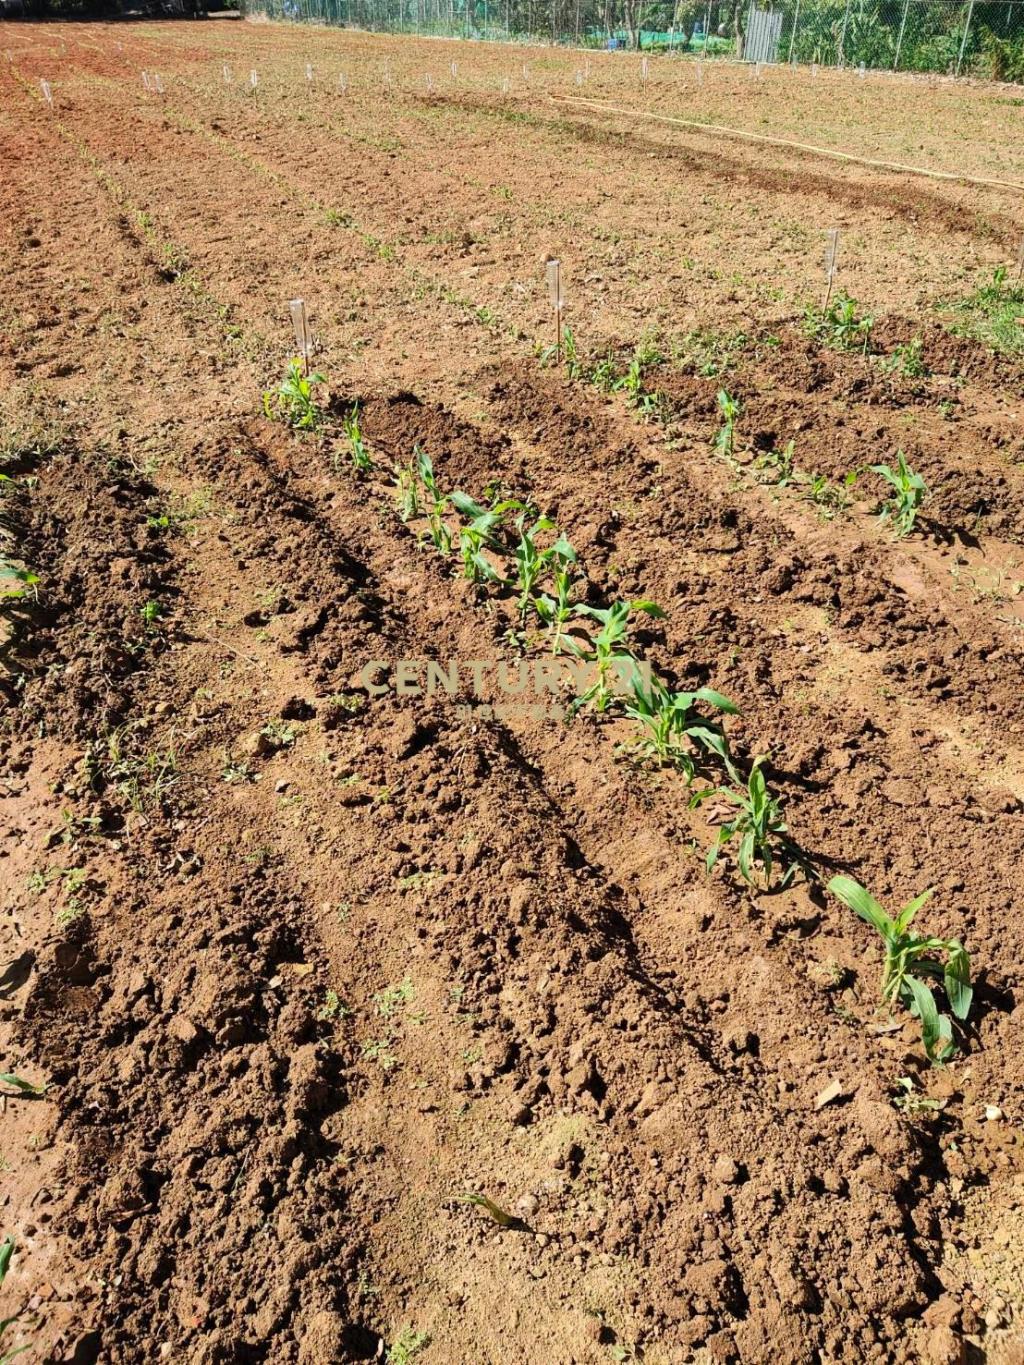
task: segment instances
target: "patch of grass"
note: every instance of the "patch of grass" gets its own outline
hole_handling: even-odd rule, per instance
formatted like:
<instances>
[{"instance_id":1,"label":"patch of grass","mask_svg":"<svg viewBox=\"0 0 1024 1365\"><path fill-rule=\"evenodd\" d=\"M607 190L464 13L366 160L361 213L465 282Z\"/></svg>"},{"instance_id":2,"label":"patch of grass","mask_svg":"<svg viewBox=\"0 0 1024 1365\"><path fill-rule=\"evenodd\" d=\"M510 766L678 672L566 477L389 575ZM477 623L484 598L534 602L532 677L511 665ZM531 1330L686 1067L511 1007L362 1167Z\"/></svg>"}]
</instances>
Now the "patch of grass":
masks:
<instances>
[{"instance_id":1,"label":"patch of grass","mask_svg":"<svg viewBox=\"0 0 1024 1365\"><path fill-rule=\"evenodd\" d=\"M1006 268L1001 266L995 270L990 281L953 306L956 320L951 328L954 332L982 342L998 352L1020 355L1024 353L1024 282L1008 283Z\"/></svg>"}]
</instances>

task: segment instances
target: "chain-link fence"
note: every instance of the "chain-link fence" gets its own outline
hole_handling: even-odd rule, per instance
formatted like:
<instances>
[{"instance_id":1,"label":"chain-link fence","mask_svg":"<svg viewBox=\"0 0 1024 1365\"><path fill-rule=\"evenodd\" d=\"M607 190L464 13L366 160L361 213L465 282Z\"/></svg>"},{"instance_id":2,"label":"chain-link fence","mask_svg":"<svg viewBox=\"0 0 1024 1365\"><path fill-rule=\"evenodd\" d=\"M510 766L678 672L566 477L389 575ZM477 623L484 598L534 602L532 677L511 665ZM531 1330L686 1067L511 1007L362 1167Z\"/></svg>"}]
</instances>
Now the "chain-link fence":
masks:
<instances>
[{"instance_id":1,"label":"chain-link fence","mask_svg":"<svg viewBox=\"0 0 1024 1365\"><path fill-rule=\"evenodd\" d=\"M757 0L716 0L712 3L641 4L638 0L242 0L243 11L280 20L311 21L371 30L492 40L512 40L667 51L680 56L729 57L751 61L812 63L870 69L968 74L997 80L1024 82L1024 0L790 0L761 6Z\"/></svg>"}]
</instances>

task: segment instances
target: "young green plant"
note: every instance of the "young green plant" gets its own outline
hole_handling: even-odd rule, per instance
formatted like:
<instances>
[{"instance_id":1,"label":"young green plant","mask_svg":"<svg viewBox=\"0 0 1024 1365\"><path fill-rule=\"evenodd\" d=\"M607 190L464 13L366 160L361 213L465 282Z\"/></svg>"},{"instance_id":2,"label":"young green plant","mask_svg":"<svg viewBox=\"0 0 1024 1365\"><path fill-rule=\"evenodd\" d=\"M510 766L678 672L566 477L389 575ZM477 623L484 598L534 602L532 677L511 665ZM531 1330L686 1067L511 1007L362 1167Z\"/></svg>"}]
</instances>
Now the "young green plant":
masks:
<instances>
[{"instance_id":1,"label":"young green plant","mask_svg":"<svg viewBox=\"0 0 1024 1365\"><path fill-rule=\"evenodd\" d=\"M891 524L897 538L902 539L912 531L920 508L929 491L923 477L911 468L903 451L899 450L897 454L897 467L894 471L888 464L871 465L870 470L884 479L893 490L892 496L881 505L880 519Z\"/></svg>"},{"instance_id":2,"label":"young green plant","mask_svg":"<svg viewBox=\"0 0 1024 1365\"><path fill-rule=\"evenodd\" d=\"M707 687L691 692L673 692L652 675L647 679L638 671L632 679L632 697L625 702L625 713L644 727L639 747L659 760L679 766L691 781L695 773L694 757L682 741L695 743L719 757L735 781L735 772L726 738L721 729L696 710L698 703L703 703L724 714L739 715L736 705L719 692Z\"/></svg>"},{"instance_id":3,"label":"young green plant","mask_svg":"<svg viewBox=\"0 0 1024 1365\"><path fill-rule=\"evenodd\" d=\"M281 420L296 430L312 430L318 426L323 415L314 398L314 385L325 383L325 377L317 372L306 376L301 357L295 357L289 363L284 377L276 389L265 391L263 395L264 410L268 418Z\"/></svg>"},{"instance_id":4,"label":"young green plant","mask_svg":"<svg viewBox=\"0 0 1024 1365\"><path fill-rule=\"evenodd\" d=\"M448 505L448 497L442 494L437 483L431 457L418 444L414 448L414 463L421 483L429 499L427 511L430 540L438 552L446 557L451 554L453 541L451 529L445 519L444 515Z\"/></svg>"},{"instance_id":5,"label":"young green plant","mask_svg":"<svg viewBox=\"0 0 1024 1365\"><path fill-rule=\"evenodd\" d=\"M714 449L719 456L727 460L732 460L734 456L735 440L735 426L740 414L740 403L725 390L718 390L717 401L723 423L716 436L714 443Z\"/></svg>"},{"instance_id":6,"label":"young green plant","mask_svg":"<svg viewBox=\"0 0 1024 1365\"><path fill-rule=\"evenodd\" d=\"M373 462L361 430L358 404L355 404L348 415L343 420L343 430L349 446L352 465L358 472L369 472L373 467Z\"/></svg>"},{"instance_id":7,"label":"young green plant","mask_svg":"<svg viewBox=\"0 0 1024 1365\"><path fill-rule=\"evenodd\" d=\"M555 595L541 594L534 598L534 607L542 622L547 626L551 638L553 654L560 652L567 624L574 613L571 598L576 579L577 557L573 547L561 536L552 548L552 556L549 562Z\"/></svg>"},{"instance_id":8,"label":"young green plant","mask_svg":"<svg viewBox=\"0 0 1024 1365\"><path fill-rule=\"evenodd\" d=\"M604 712L615 698L632 688L640 666L629 647L631 616L637 612L653 618L665 618L667 613L652 601L643 599L632 601L617 601L608 608L597 608L582 604L575 608L575 614L597 621L601 629L593 634L588 647L579 641L569 638L574 652L593 662L596 672L595 680L571 705L569 715L574 716L582 706L591 703L598 712Z\"/></svg>"},{"instance_id":9,"label":"young green plant","mask_svg":"<svg viewBox=\"0 0 1024 1365\"><path fill-rule=\"evenodd\" d=\"M973 997L969 957L959 940L917 935L909 929L918 912L934 893L931 888L909 901L892 919L864 887L850 877L839 875L829 880L828 889L863 920L876 930L883 942L884 956L880 990L882 1000L888 1005L903 1004L921 1021L922 1038L927 1056L934 1064L945 1061L956 1052L950 1018L939 1012L931 987L923 977L941 982L952 1013L961 1022L968 1017Z\"/></svg>"},{"instance_id":10,"label":"young green plant","mask_svg":"<svg viewBox=\"0 0 1024 1365\"><path fill-rule=\"evenodd\" d=\"M706 859L708 870L713 868L723 847L734 838L738 838L737 864L743 878L751 885L756 885L753 866L759 862L763 870L765 886L770 888L777 848L794 855L794 860L783 876L781 885L785 886L802 861L787 835L787 826L782 815L781 800L769 793L762 769L765 760L762 755L754 760L745 790L722 789L701 794L693 800L698 803L707 796L720 795L737 808L735 816L722 825Z\"/></svg>"}]
</instances>

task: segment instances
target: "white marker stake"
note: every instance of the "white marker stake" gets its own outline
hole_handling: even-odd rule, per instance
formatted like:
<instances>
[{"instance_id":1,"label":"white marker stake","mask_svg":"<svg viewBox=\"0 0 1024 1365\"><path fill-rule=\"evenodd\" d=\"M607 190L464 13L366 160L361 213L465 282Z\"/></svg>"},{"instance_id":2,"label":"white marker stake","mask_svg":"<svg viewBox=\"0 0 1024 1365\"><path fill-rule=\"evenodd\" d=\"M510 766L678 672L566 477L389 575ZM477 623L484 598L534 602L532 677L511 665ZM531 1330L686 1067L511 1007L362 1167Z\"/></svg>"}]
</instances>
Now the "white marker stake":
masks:
<instances>
[{"instance_id":1,"label":"white marker stake","mask_svg":"<svg viewBox=\"0 0 1024 1365\"><path fill-rule=\"evenodd\" d=\"M292 300L289 305L295 335L296 345L303 360L305 373L308 377L310 357L312 349L312 340L304 300L300 298Z\"/></svg>"},{"instance_id":2,"label":"white marker stake","mask_svg":"<svg viewBox=\"0 0 1024 1365\"><path fill-rule=\"evenodd\" d=\"M574 74L575 83L577 87L581 87L583 83L583 74L581 70L577 69Z\"/></svg>"},{"instance_id":3,"label":"white marker stake","mask_svg":"<svg viewBox=\"0 0 1024 1365\"><path fill-rule=\"evenodd\" d=\"M155 92L159 95L164 95L164 89L161 78L159 74L155 74L153 79Z\"/></svg>"},{"instance_id":4,"label":"white marker stake","mask_svg":"<svg viewBox=\"0 0 1024 1365\"><path fill-rule=\"evenodd\" d=\"M250 75L249 82L251 90L255 95L258 87L258 74L256 70L251 70Z\"/></svg>"},{"instance_id":5,"label":"white marker stake","mask_svg":"<svg viewBox=\"0 0 1024 1365\"><path fill-rule=\"evenodd\" d=\"M866 78L866 64L862 61L859 66L859 78L862 80Z\"/></svg>"},{"instance_id":6,"label":"white marker stake","mask_svg":"<svg viewBox=\"0 0 1024 1365\"><path fill-rule=\"evenodd\" d=\"M838 228L827 230L826 235L825 255L824 259L826 278L826 290L823 308L827 309L831 296L837 263L840 232Z\"/></svg>"},{"instance_id":7,"label":"white marker stake","mask_svg":"<svg viewBox=\"0 0 1024 1365\"><path fill-rule=\"evenodd\" d=\"M450 65L450 74L453 79L457 79L458 71L457 61L452 61Z\"/></svg>"},{"instance_id":8,"label":"white marker stake","mask_svg":"<svg viewBox=\"0 0 1024 1365\"><path fill-rule=\"evenodd\" d=\"M311 64L307 63L305 66L305 77L307 84L312 84L313 80L313 69Z\"/></svg>"},{"instance_id":9,"label":"white marker stake","mask_svg":"<svg viewBox=\"0 0 1024 1365\"><path fill-rule=\"evenodd\" d=\"M425 78L425 82L428 93L433 93L434 84L432 75L427 74Z\"/></svg>"},{"instance_id":10,"label":"white marker stake","mask_svg":"<svg viewBox=\"0 0 1024 1365\"><path fill-rule=\"evenodd\" d=\"M510 89L509 77L504 77L502 81L502 95L507 97Z\"/></svg>"},{"instance_id":11,"label":"white marker stake","mask_svg":"<svg viewBox=\"0 0 1024 1365\"><path fill-rule=\"evenodd\" d=\"M232 72L230 66L225 63L222 68L223 80L226 85L232 83Z\"/></svg>"},{"instance_id":12,"label":"white marker stake","mask_svg":"<svg viewBox=\"0 0 1024 1365\"><path fill-rule=\"evenodd\" d=\"M49 82L41 79L40 83L42 94L49 108L52 110L54 108L52 90Z\"/></svg>"},{"instance_id":13,"label":"white marker stake","mask_svg":"<svg viewBox=\"0 0 1024 1365\"><path fill-rule=\"evenodd\" d=\"M337 77L337 85L339 93L343 96L346 94L347 88L347 79L343 72Z\"/></svg>"},{"instance_id":14,"label":"white marker stake","mask_svg":"<svg viewBox=\"0 0 1024 1365\"><path fill-rule=\"evenodd\" d=\"M546 275L550 304L555 314L556 334L556 362L560 367L561 361L562 337L562 315L564 304L560 270L560 259L548 259L546 267Z\"/></svg>"},{"instance_id":15,"label":"white marker stake","mask_svg":"<svg viewBox=\"0 0 1024 1365\"><path fill-rule=\"evenodd\" d=\"M646 92L649 78L649 61L647 57L643 57L641 65L641 82L644 89Z\"/></svg>"},{"instance_id":16,"label":"white marker stake","mask_svg":"<svg viewBox=\"0 0 1024 1365\"><path fill-rule=\"evenodd\" d=\"M811 73L812 79L816 79L818 71L817 63L811 63Z\"/></svg>"},{"instance_id":17,"label":"white marker stake","mask_svg":"<svg viewBox=\"0 0 1024 1365\"><path fill-rule=\"evenodd\" d=\"M529 81L529 73L527 65L524 63L522 66L522 77L525 83Z\"/></svg>"},{"instance_id":18,"label":"white marker stake","mask_svg":"<svg viewBox=\"0 0 1024 1365\"><path fill-rule=\"evenodd\" d=\"M151 92L152 89L148 73L146 71L142 71L141 76L144 88L147 92Z\"/></svg>"}]
</instances>

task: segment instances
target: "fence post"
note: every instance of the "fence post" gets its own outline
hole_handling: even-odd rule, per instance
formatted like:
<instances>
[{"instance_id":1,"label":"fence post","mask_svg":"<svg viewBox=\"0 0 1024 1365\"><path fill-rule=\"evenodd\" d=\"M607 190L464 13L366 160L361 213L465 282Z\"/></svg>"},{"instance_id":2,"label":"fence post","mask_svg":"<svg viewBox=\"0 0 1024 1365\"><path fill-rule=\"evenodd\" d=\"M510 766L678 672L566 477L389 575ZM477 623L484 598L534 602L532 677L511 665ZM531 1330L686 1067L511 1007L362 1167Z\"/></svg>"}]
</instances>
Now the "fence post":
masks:
<instances>
[{"instance_id":1,"label":"fence post","mask_svg":"<svg viewBox=\"0 0 1024 1365\"><path fill-rule=\"evenodd\" d=\"M702 53L702 58L706 57L710 33L709 32L710 27L711 5L710 0L707 7L707 15L705 25L705 30L704 43Z\"/></svg>"},{"instance_id":2,"label":"fence post","mask_svg":"<svg viewBox=\"0 0 1024 1365\"><path fill-rule=\"evenodd\" d=\"M792 65L794 53L794 47L800 11L801 0L797 0L794 16L788 55L788 63Z\"/></svg>"},{"instance_id":3,"label":"fence post","mask_svg":"<svg viewBox=\"0 0 1024 1365\"><path fill-rule=\"evenodd\" d=\"M905 0L899 33L893 66L894 73L898 67L908 14L909 4L909 0Z\"/></svg>"},{"instance_id":4,"label":"fence post","mask_svg":"<svg viewBox=\"0 0 1024 1365\"><path fill-rule=\"evenodd\" d=\"M971 22L973 14L974 0L969 0L968 8L964 31L960 47L954 75L959 76L964 55Z\"/></svg>"},{"instance_id":5,"label":"fence post","mask_svg":"<svg viewBox=\"0 0 1024 1365\"><path fill-rule=\"evenodd\" d=\"M839 43L838 60L837 64L841 67L845 65L845 41L850 11L851 0L847 0L842 29Z\"/></svg>"}]
</instances>

